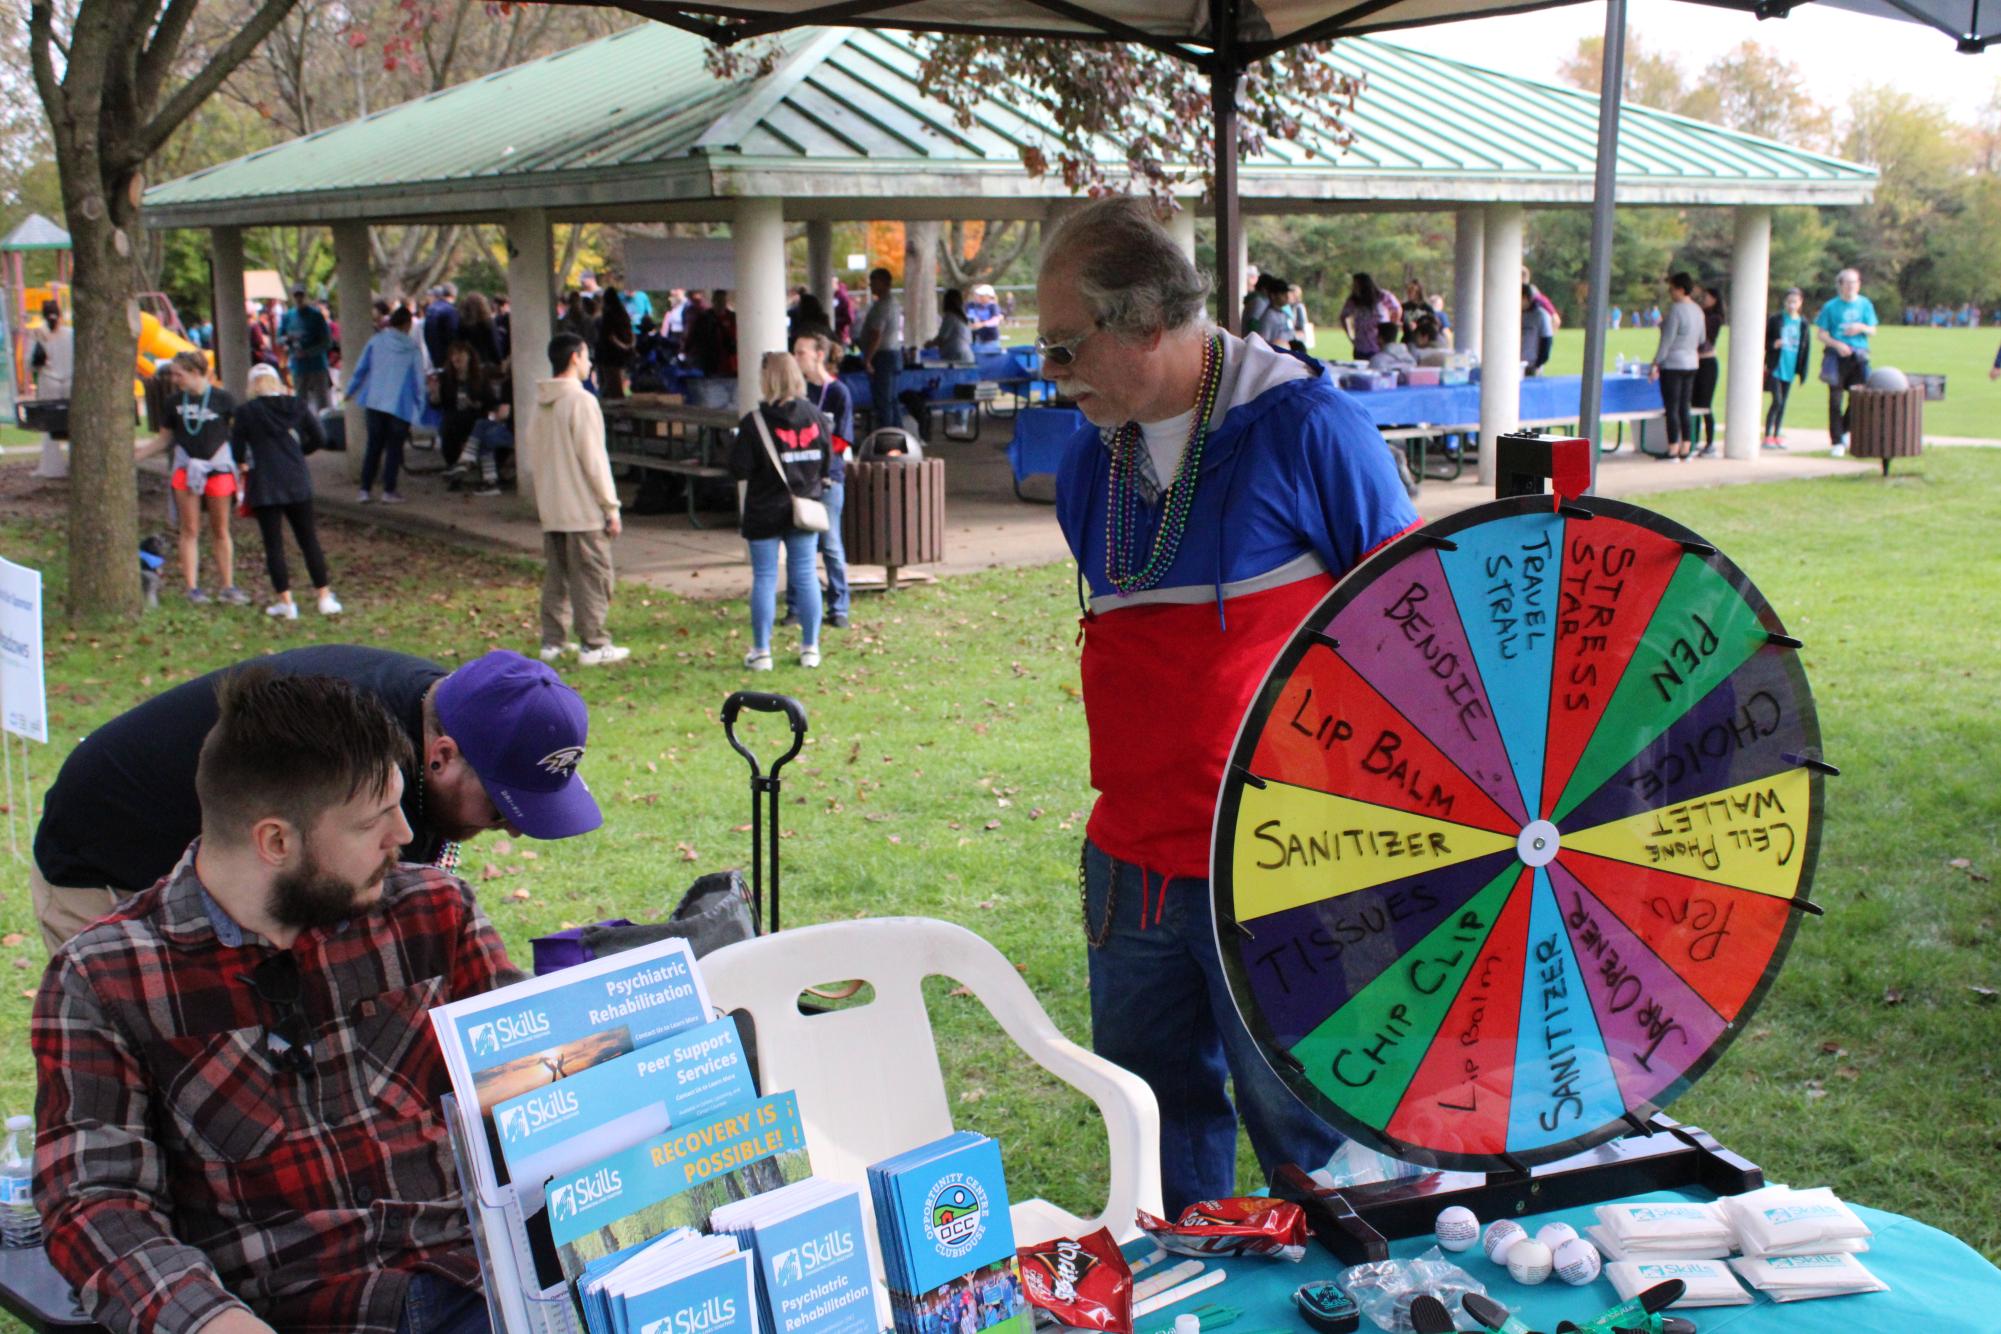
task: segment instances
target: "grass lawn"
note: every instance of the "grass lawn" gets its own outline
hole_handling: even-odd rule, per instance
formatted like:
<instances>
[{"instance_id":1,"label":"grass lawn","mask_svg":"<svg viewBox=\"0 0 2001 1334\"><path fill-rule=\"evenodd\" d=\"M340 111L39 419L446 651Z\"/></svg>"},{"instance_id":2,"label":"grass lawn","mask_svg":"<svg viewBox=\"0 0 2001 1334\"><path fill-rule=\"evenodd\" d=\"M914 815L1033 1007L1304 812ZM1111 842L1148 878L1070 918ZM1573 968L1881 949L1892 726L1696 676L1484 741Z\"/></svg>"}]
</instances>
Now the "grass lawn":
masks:
<instances>
[{"instance_id":1,"label":"grass lawn","mask_svg":"<svg viewBox=\"0 0 2001 1334\"><path fill-rule=\"evenodd\" d=\"M2001 857L2001 726L1993 707L1994 662L2001 656L2001 564L1994 560L1992 517L2001 505L2001 451L1947 448L1894 473L1664 495L1659 508L1721 546L1755 579L1805 645L1830 760L1845 771L1831 783L1816 898L1827 915L1804 923L1784 973L1747 1033L1676 1110L1791 1184L1831 1184L1856 1200L1925 1218L2001 1260L2001 1002L2001 899L1991 878ZM1071 574L1049 568L983 575L861 600L853 629L830 632L826 667L752 678L738 667L749 623L743 602L695 603L624 588L613 610L615 635L637 651L623 668L573 676L592 706L590 780L608 809L602 834L529 848L488 841L470 846L470 872L516 959L527 962L529 937L565 924L662 912L696 873L744 862L747 774L714 721L724 696L745 685L797 694L812 713L812 744L787 775L786 920L793 924L871 914L926 913L970 924L1014 959L1061 1028L1089 1038L1074 866L1088 792ZM458 661L496 645L533 646L534 567L328 522L327 540L348 617L278 625L246 612L169 606L130 628L76 636L52 621L48 676L57 740L32 756L39 787L85 730L169 683L258 652L336 637ZM1026 1069L981 1010L936 979L932 1008L960 1122L1004 1139L1014 1190L1091 1211L1105 1152L1089 1107ZM0 1110L31 1108L34 1082L23 1036L43 955L19 875L0 903L1 956L17 975L1 1002ZM28 492L19 462L0 470L0 551L46 570L59 606L62 564L55 505Z\"/></svg>"},{"instance_id":2,"label":"grass lawn","mask_svg":"<svg viewBox=\"0 0 2001 1334\"><path fill-rule=\"evenodd\" d=\"M2001 385L1988 381L2001 329L1941 330L1887 326L1872 340L1873 364L1948 376L1947 398L1925 404L1926 431L1939 436L2001 438ZM1794 385L1785 422L1789 428L1826 428L1828 394L1816 378L1818 358L1809 366L1807 383ZM1605 352L1608 372L1620 354L1629 360L1650 361L1658 344L1656 331L1625 328L1609 336ZM1552 374L1578 374L1583 364L1583 331L1568 327L1558 333L1549 369ZM1319 327L1315 345L1317 355L1345 358L1351 354L1347 338L1335 328ZM1719 420L1727 399L1728 332L1720 355L1726 360L1715 402Z\"/></svg>"}]
</instances>

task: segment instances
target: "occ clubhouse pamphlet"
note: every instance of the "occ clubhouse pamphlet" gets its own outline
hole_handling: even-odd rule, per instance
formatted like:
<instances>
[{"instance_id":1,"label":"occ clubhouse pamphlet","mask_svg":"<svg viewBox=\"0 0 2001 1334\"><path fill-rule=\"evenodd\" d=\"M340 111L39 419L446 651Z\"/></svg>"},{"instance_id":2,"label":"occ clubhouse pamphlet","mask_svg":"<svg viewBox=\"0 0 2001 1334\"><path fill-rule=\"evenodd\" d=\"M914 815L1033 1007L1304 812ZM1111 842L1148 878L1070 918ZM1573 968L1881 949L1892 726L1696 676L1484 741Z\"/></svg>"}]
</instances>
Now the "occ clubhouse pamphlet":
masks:
<instances>
[{"instance_id":1,"label":"occ clubhouse pamphlet","mask_svg":"<svg viewBox=\"0 0 2001 1334\"><path fill-rule=\"evenodd\" d=\"M470 1178L463 1183L470 1202L509 1242L488 1248L510 1326L530 1328L523 1295L541 1290L524 1220L542 1208L541 1182L511 1178L496 1153L492 1113L498 1106L709 1022L711 1006L690 946L683 940L671 939L432 1009L431 1019L448 1072L470 1158Z\"/></svg>"}]
</instances>

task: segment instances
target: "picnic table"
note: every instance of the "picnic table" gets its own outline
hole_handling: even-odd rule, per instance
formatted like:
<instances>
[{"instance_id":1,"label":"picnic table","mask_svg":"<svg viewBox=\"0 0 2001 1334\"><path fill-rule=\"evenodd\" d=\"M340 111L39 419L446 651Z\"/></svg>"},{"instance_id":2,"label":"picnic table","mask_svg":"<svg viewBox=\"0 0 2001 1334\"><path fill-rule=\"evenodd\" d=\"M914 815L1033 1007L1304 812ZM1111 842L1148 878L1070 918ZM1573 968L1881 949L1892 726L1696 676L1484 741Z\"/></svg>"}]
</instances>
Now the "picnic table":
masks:
<instances>
[{"instance_id":1,"label":"picnic table","mask_svg":"<svg viewBox=\"0 0 2001 1334\"><path fill-rule=\"evenodd\" d=\"M689 522L696 528L703 527L696 513L696 484L702 480L725 481L731 477L723 455L741 417L733 408L703 407L636 396L603 403L608 455L614 464L678 476L683 479Z\"/></svg>"}]
</instances>

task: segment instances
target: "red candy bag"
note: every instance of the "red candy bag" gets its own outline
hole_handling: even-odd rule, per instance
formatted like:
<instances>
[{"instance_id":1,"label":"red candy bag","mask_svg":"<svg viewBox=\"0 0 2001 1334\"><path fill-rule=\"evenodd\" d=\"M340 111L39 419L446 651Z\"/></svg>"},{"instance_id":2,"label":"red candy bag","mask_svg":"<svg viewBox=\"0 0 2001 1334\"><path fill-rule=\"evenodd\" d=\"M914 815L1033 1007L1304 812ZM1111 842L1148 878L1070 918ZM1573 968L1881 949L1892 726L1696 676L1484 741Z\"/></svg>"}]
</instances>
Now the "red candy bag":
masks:
<instances>
[{"instance_id":1,"label":"red candy bag","mask_svg":"<svg viewBox=\"0 0 2001 1334\"><path fill-rule=\"evenodd\" d=\"M1081 1239L1060 1238L1019 1249L1017 1255L1026 1294L1031 1304L1047 1311L1064 1325L1111 1334L1132 1334L1132 1275L1128 1264L1108 1229L1101 1229Z\"/></svg>"},{"instance_id":2,"label":"red candy bag","mask_svg":"<svg viewBox=\"0 0 2001 1334\"><path fill-rule=\"evenodd\" d=\"M1136 1224L1166 1250L1194 1256L1247 1255L1276 1257L1296 1262L1303 1258L1309 1231L1304 1211L1296 1203L1261 1197L1201 1201L1185 1209L1176 1223L1171 1223L1140 1210Z\"/></svg>"}]
</instances>

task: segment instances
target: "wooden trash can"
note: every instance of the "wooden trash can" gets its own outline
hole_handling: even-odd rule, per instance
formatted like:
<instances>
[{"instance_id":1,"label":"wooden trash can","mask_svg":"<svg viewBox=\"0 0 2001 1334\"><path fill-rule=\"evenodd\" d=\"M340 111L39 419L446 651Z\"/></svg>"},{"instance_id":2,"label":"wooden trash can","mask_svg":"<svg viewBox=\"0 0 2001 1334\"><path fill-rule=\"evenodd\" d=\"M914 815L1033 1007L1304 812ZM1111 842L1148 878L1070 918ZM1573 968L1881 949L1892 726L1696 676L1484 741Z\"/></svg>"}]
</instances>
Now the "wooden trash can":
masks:
<instances>
[{"instance_id":1,"label":"wooden trash can","mask_svg":"<svg viewBox=\"0 0 2001 1334\"><path fill-rule=\"evenodd\" d=\"M1892 458L1919 456L1923 450L1922 423L1926 391L1924 385L1913 385L1905 390L1874 390L1859 387L1851 391L1849 397L1849 453L1852 457L1881 459L1883 474L1888 475Z\"/></svg>"},{"instance_id":2,"label":"wooden trash can","mask_svg":"<svg viewBox=\"0 0 2001 1334\"><path fill-rule=\"evenodd\" d=\"M900 566L935 563L943 559L945 515L945 461L927 457L910 463L895 460L851 461L846 466L842 523L845 554L848 563L886 566L888 588L895 589Z\"/></svg>"}]
</instances>

